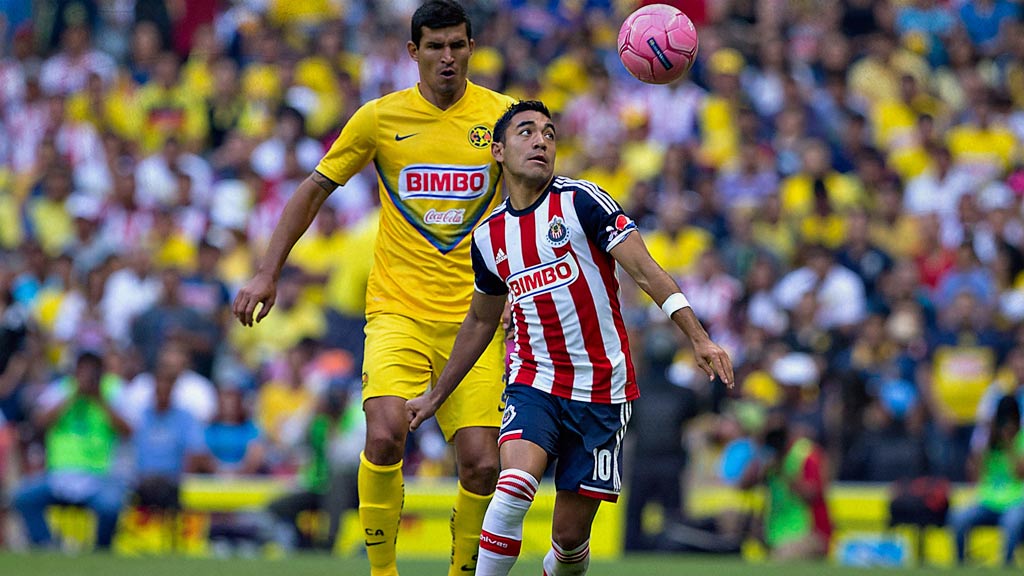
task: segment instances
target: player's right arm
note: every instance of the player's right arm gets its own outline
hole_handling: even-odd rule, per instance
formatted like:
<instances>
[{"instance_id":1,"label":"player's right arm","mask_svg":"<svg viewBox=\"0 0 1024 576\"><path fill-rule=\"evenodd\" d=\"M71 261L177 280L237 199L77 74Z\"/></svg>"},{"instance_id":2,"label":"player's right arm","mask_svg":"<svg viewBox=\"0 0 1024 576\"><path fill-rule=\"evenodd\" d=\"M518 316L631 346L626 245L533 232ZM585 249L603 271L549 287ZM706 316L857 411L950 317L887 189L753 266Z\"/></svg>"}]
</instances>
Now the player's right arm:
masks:
<instances>
[{"instance_id":1,"label":"player's right arm","mask_svg":"<svg viewBox=\"0 0 1024 576\"><path fill-rule=\"evenodd\" d=\"M303 181L288 202L274 231L266 252L259 264L255 275L242 289L237 296L232 309L234 314L243 325L252 326L256 305L261 304L261 308L254 321L259 322L269 313L276 299L276 283L289 253L298 240L311 224L324 201L338 186L346 183L350 177L365 167L376 152L376 136L377 130L376 101L372 101L359 108L349 121L313 173Z\"/></svg>"},{"instance_id":2,"label":"player's right arm","mask_svg":"<svg viewBox=\"0 0 1024 576\"><path fill-rule=\"evenodd\" d=\"M237 294L233 307L233 313L244 326L253 326L253 317L257 304L263 305L254 321L259 322L268 314L276 299L276 283L289 253L298 240L311 224L324 201L338 184L318 172L314 172L301 183L284 208L281 218L274 230L270 242L254 276Z\"/></svg>"},{"instance_id":3,"label":"player's right arm","mask_svg":"<svg viewBox=\"0 0 1024 576\"><path fill-rule=\"evenodd\" d=\"M450 357L435 386L424 395L407 401L406 405L411 431L415 430L420 424L434 414L460 383L486 349L494 337L496 330L505 310L507 301L507 287L501 279L488 268L474 239L471 248L471 255L475 278L475 289L468 312L457 335Z\"/></svg>"},{"instance_id":4,"label":"player's right arm","mask_svg":"<svg viewBox=\"0 0 1024 576\"><path fill-rule=\"evenodd\" d=\"M424 395L407 401L406 407L410 422L410 431L416 430L420 424L434 414L460 383L486 349L493 339L505 307L506 297L489 295L479 292L475 292L472 299L470 309L459 330L450 357L435 386Z\"/></svg>"}]
</instances>

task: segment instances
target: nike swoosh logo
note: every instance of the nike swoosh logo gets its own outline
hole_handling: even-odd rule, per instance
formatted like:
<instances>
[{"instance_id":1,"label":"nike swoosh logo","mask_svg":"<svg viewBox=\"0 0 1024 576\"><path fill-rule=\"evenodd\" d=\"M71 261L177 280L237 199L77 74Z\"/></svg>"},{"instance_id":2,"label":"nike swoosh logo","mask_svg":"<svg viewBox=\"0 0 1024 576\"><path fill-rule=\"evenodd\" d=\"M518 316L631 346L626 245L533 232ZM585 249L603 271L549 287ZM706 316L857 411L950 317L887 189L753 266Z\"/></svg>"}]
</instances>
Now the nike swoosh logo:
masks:
<instances>
[{"instance_id":1,"label":"nike swoosh logo","mask_svg":"<svg viewBox=\"0 0 1024 576\"><path fill-rule=\"evenodd\" d=\"M400 136L400 135L396 133L395 137L395 141L401 141L414 136L418 134L419 133L414 133L403 136Z\"/></svg>"},{"instance_id":2,"label":"nike swoosh logo","mask_svg":"<svg viewBox=\"0 0 1024 576\"><path fill-rule=\"evenodd\" d=\"M387 541L378 541L376 542L364 541L366 546L369 547L379 545L384 543Z\"/></svg>"}]
</instances>

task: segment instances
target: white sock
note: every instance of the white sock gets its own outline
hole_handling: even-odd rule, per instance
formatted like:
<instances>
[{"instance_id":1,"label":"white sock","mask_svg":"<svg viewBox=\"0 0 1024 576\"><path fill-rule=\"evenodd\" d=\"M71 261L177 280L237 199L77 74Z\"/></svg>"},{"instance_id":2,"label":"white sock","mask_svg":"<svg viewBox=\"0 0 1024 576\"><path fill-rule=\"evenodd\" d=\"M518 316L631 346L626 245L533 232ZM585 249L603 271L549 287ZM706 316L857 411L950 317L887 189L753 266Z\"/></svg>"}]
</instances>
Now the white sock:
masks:
<instances>
[{"instance_id":1,"label":"white sock","mask_svg":"<svg viewBox=\"0 0 1024 576\"><path fill-rule=\"evenodd\" d=\"M497 482L495 494L488 507L483 521L477 565L476 576L507 576L517 559L520 552L524 517L531 506L539 481L526 471L515 469L502 470Z\"/></svg>"},{"instance_id":2,"label":"white sock","mask_svg":"<svg viewBox=\"0 0 1024 576\"><path fill-rule=\"evenodd\" d=\"M565 550L553 541L552 547L545 556L543 563L545 576L582 576L586 574L589 566L590 557L589 550L589 539L579 546L571 550Z\"/></svg>"}]
</instances>

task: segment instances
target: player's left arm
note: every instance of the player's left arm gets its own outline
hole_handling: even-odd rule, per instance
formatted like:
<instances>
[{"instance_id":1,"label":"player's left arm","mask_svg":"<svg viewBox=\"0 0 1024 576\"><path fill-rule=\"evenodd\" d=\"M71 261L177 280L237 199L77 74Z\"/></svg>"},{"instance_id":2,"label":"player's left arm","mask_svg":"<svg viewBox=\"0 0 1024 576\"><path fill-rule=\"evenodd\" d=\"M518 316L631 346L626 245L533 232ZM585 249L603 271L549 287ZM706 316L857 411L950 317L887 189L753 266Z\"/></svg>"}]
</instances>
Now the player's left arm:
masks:
<instances>
[{"instance_id":1,"label":"player's left arm","mask_svg":"<svg viewBox=\"0 0 1024 576\"><path fill-rule=\"evenodd\" d=\"M460 383L486 349L493 339L502 316L507 298L500 295L490 295L476 290L473 295L469 310L456 337L452 352L435 386L424 395L407 401L406 406L410 422L410 431L414 430L424 421L434 414Z\"/></svg>"},{"instance_id":2,"label":"player's left arm","mask_svg":"<svg viewBox=\"0 0 1024 576\"><path fill-rule=\"evenodd\" d=\"M576 214L588 240L613 257L648 295L659 305L689 338L694 348L697 364L712 380L716 373L730 388L733 383L733 368L728 354L712 341L693 312L677 284L652 257L639 235L636 225L623 211L620 205L606 192L592 183L578 180L573 200Z\"/></svg>"},{"instance_id":3,"label":"player's left arm","mask_svg":"<svg viewBox=\"0 0 1024 576\"><path fill-rule=\"evenodd\" d=\"M649 296L663 308L669 298L682 293L677 283L651 256L639 234L634 229L610 249L609 253ZM734 379L731 360L725 350L713 342L688 304L671 313L671 318L688 337L693 345L698 365L712 380L717 374L726 385L732 387Z\"/></svg>"}]
</instances>

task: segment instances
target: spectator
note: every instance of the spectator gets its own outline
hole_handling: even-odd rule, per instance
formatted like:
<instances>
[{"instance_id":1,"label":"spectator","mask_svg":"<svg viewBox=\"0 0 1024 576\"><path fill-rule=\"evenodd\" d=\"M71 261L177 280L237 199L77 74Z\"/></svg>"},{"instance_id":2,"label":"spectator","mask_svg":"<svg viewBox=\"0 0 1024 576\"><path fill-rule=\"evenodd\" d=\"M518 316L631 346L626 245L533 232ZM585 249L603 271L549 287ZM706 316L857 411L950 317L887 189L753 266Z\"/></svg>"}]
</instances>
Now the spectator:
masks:
<instances>
[{"instance_id":1,"label":"spectator","mask_svg":"<svg viewBox=\"0 0 1024 576\"><path fill-rule=\"evenodd\" d=\"M212 421L218 408L217 392L211 382L191 369L192 363L187 342L176 337L164 342L155 361L152 371L139 374L131 380L125 391L125 404L133 418L138 418L155 406L157 382L156 374L170 375L175 381L171 398L172 407L188 412L195 420L204 425Z\"/></svg>"},{"instance_id":2,"label":"spectator","mask_svg":"<svg viewBox=\"0 0 1024 576\"><path fill-rule=\"evenodd\" d=\"M314 414L317 402L316 391L310 381L312 362L317 351L317 342L306 339L286 352L284 361L271 366L272 376L260 389L256 401L256 423L266 439L270 460L288 465L287 457L302 442L302 436Z\"/></svg>"},{"instance_id":3,"label":"spectator","mask_svg":"<svg viewBox=\"0 0 1024 576\"><path fill-rule=\"evenodd\" d=\"M1016 399L1011 396L1004 396L997 405L990 435L979 449L972 452L969 462L969 476L978 478L978 504L954 511L950 523L955 534L958 563L963 564L966 558L966 540L971 529L978 525L997 524L1004 533L1003 562L1007 568L1013 566L1015 549L1024 535L1024 434L1021 430L1021 411Z\"/></svg>"},{"instance_id":4,"label":"spectator","mask_svg":"<svg viewBox=\"0 0 1024 576\"><path fill-rule=\"evenodd\" d=\"M285 176L285 150L294 149L299 168L304 175L315 169L325 150L321 144L306 135L305 118L301 112L291 106L282 106L278 111L273 135L259 144L253 151L251 161L253 170L266 181L275 182Z\"/></svg>"},{"instance_id":5,"label":"spectator","mask_svg":"<svg viewBox=\"0 0 1024 576\"><path fill-rule=\"evenodd\" d=\"M209 374L216 340L217 328L193 308L184 304L181 299L181 275L178 270L169 268L160 272L162 291L159 301L138 316L132 323L132 342L142 355L145 367L151 370L156 364L159 354L169 340L179 340L187 343L194 365L201 359L204 373Z\"/></svg>"},{"instance_id":6,"label":"spectator","mask_svg":"<svg viewBox=\"0 0 1024 576\"><path fill-rule=\"evenodd\" d=\"M47 452L45 473L24 480L14 495L14 506L23 517L31 543L35 546L50 545L51 537L45 518L46 507L57 504L84 505L97 515L96 546L101 549L109 549L123 502L124 488L111 472L119 437L127 437L132 430L120 414L121 382L115 377L104 374L103 359L93 352L82 352L78 357L74 373L55 382L39 400L34 420L36 425L44 431Z\"/></svg>"},{"instance_id":7,"label":"spectator","mask_svg":"<svg viewBox=\"0 0 1024 576\"><path fill-rule=\"evenodd\" d=\"M764 514L764 537L775 560L806 560L823 558L827 554L832 533L832 524L825 501L825 495L829 484L823 451L812 441L795 433L780 420L768 425L764 434L762 455L751 462L744 474L740 486L749 487L759 483L766 483L768 491Z\"/></svg>"},{"instance_id":8,"label":"spectator","mask_svg":"<svg viewBox=\"0 0 1024 576\"><path fill-rule=\"evenodd\" d=\"M306 432L305 447L308 452L306 462L299 474L300 490L272 502L267 508L278 524L275 532L278 542L288 549L295 547L306 548L314 547L330 552L335 544L341 527L341 518L343 511L357 508L356 477L360 447L365 431L365 420L360 403L353 401L355 393L351 386L332 385L318 403L315 415L310 419ZM298 516L301 511L322 511L327 511L329 522L326 539L311 539L298 528Z\"/></svg>"},{"instance_id":9,"label":"spectator","mask_svg":"<svg viewBox=\"0 0 1024 576\"><path fill-rule=\"evenodd\" d=\"M206 447L212 458L211 466L206 472L230 475L240 475L255 474L264 471L266 450L261 433L250 419L242 390L235 387L224 387L219 392L216 418L206 427L205 434Z\"/></svg>"},{"instance_id":10,"label":"spectator","mask_svg":"<svg viewBox=\"0 0 1024 576\"><path fill-rule=\"evenodd\" d=\"M630 490L626 513L625 546L626 551L655 550L669 545L661 535L644 529L643 515L646 507L653 502L661 504L665 527L682 521L685 508L683 504L681 484L688 458L684 437L684 424L699 413L697 392L693 388L700 380L690 367L680 362L681 370L672 367L676 341L673 334L662 329L650 331L645 344L649 372L645 382L644 394L633 405L634 412L629 434L635 441L629 482Z\"/></svg>"},{"instance_id":11,"label":"spectator","mask_svg":"<svg viewBox=\"0 0 1024 576\"><path fill-rule=\"evenodd\" d=\"M873 482L877 483L916 478L928 475L931 471L924 434L923 414L914 385L904 380L876 380L870 383L875 390L876 397L865 412L865 431L856 439L845 458L841 475L844 480Z\"/></svg>"},{"instance_id":12,"label":"spectator","mask_svg":"<svg viewBox=\"0 0 1024 576\"><path fill-rule=\"evenodd\" d=\"M110 274L106 281L101 306L107 333L114 341L121 345L127 344L131 339L130 328L135 318L158 301L160 294L160 285L159 280L154 273L151 255L139 246L134 246L125 256L124 267Z\"/></svg>"},{"instance_id":13,"label":"spectator","mask_svg":"<svg viewBox=\"0 0 1024 576\"><path fill-rule=\"evenodd\" d=\"M835 262L833 254L827 249L821 246L809 246L806 252L806 264L783 277L776 286L774 290L775 299L787 310L793 310L805 295L813 295L818 304L814 319L820 328L827 329L843 329L850 330L864 318L866 309L864 285L860 278L848 268Z\"/></svg>"},{"instance_id":14,"label":"spectator","mask_svg":"<svg viewBox=\"0 0 1024 576\"><path fill-rule=\"evenodd\" d=\"M166 364L155 372L155 402L142 413L133 435L133 444L135 460L135 489L139 506L171 511L180 509L180 486L182 474L198 471L201 467L201 459L206 455L201 426L189 412L173 406L172 399L178 376L170 365Z\"/></svg>"}]
</instances>

